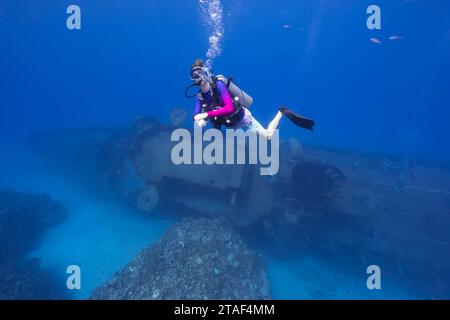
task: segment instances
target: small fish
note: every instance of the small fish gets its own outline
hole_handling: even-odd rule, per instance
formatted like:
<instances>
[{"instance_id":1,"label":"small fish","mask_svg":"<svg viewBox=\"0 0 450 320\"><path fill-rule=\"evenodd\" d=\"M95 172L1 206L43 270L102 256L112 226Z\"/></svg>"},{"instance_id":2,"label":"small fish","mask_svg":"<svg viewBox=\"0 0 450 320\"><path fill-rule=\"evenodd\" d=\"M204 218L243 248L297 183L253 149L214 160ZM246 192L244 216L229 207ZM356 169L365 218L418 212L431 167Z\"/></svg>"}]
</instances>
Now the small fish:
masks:
<instances>
[{"instance_id":1,"label":"small fish","mask_svg":"<svg viewBox=\"0 0 450 320\"><path fill-rule=\"evenodd\" d=\"M392 41L398 40L402 40L403 38L403 36L397 35L392 35L394 36L390 36L389 39L390 40L394 40Z\"/></svg>"},{"instance_id":2,"label":"small fish","mask_svg":"<svg viewBox=\"0 0 450 320\"><path fill-rule=\"evenodd\" d=\"M371 38L370 41L376 44L381 44L382 42L380 39L376 38Z\"/></svg>"},{"instance_id":3,"label":"small fish","mask_svg":"<svg viewBox=\"0 0 450 320\"><path fill-rule=\"evenodd\" d=\"M293 27L291 25L287 24L286 24L281 27L284 29L290 29Z\"/></svg>"}]
</instances>

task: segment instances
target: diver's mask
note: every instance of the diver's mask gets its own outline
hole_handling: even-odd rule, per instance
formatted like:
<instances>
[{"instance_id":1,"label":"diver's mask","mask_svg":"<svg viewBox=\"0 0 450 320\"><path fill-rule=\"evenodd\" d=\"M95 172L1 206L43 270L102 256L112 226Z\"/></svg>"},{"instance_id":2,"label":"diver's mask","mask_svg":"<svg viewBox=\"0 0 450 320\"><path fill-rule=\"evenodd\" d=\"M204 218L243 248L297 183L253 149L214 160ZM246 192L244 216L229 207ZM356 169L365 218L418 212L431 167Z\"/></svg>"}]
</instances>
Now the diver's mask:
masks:
<instances>
[{"instance_id":1,"label":"diver's mask","mask_svg":"<svg viewBox=\"0 0 450 320\"><path fill-rule=\"evenodd\" d=\"M191 79L194 83L196 86L200 86L203 80L206 80L210 81L211 77L211 72L209 68L204 66L197 66L193 68L192 67L190 74Z\"/></svg>"}]
</instances>

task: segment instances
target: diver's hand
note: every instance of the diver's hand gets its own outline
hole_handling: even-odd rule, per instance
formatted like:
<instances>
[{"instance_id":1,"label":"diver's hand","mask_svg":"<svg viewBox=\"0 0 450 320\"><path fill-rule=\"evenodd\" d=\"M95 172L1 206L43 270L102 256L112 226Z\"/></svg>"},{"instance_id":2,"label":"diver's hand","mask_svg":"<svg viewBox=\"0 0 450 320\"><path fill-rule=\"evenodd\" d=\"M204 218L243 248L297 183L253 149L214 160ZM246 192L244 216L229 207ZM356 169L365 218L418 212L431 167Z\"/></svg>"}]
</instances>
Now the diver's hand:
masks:
<instances>
[{"instance_id":1,"label":"diver's hand","mask_svg":"<svg viewBox=\"0 0 450 320\"><path fill-rule=\"evenodd\" d=\"M194 116L194 121L198 122L199 120L203 120L207 118L208 116L209 115L205 112L206 113L200 113Z\"/></svg>"},{"instance_id":2,"label":"diver's hand","mask_svg":"<svg viewBox=\"0 0 450 320\"><path fill-rule=\"evenodd\" d=\"M201 127L201 128L206 126L207 122L205 121L207 120L201 119L195 122L197 125L197 126Z\"/></svg>"}]
</instances>

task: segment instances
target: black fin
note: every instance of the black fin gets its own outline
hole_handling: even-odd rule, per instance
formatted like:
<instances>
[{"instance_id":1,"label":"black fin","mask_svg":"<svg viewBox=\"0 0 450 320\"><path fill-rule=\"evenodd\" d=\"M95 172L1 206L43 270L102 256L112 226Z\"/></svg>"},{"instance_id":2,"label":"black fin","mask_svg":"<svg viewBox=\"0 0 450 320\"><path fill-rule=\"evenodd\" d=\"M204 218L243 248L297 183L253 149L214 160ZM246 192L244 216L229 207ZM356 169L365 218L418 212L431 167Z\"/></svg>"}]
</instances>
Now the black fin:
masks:
<instances>
[{"instance_id":1,"label":"black fin","mask_svg":"<svg viewBox=\"0 0 450 320\"><path fill-rule=\"evenodd\" d=\"M286 116L296 125L305 129L313 131L315 123L314 120L303 117L290 110L285 107L280 107L279 109L282 114Z\"/></svg>"}]
</instances>

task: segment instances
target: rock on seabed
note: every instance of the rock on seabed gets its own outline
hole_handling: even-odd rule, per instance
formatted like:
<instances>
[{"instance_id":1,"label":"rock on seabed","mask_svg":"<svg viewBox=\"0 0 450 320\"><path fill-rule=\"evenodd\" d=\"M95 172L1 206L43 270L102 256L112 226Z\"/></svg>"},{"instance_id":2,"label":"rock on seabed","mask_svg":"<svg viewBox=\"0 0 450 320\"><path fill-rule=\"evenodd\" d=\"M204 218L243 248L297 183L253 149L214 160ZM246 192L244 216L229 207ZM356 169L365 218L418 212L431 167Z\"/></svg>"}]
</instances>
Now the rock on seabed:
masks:
<instances>
[{"instance_id":1,"label":"rock on seabed","mask_svg":"<svg viewBox=\"0 0 450 320\"><path fill-rule=\"evenodd\" d=\"M264 299L270 299L269 286L266 270L262 259L250 250L244 243L225 218L212 219L196 218L186 218L169 229L160 241L153 246L145 249L122 270L114 275L112 280L96 289L90 299Z\"/></svg>"}]
</instances>

